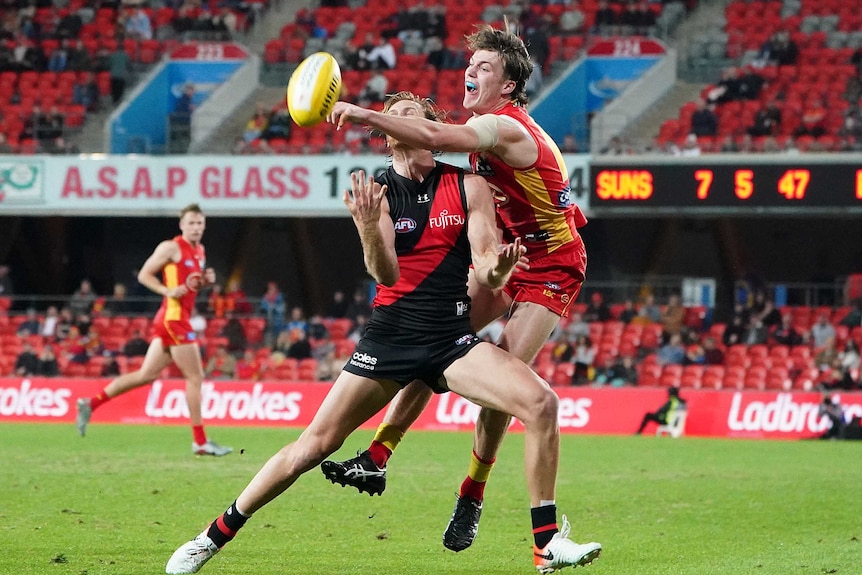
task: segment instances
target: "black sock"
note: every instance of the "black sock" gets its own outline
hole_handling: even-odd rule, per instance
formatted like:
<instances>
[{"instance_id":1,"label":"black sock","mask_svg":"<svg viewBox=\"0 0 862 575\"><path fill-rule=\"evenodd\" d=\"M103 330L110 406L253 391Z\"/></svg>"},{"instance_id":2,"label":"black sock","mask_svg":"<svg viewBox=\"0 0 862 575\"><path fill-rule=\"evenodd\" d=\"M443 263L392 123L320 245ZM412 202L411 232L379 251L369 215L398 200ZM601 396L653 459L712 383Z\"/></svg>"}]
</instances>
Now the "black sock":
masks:
<instances>
[{"instance_id":1,"label":"black sock","mask_svg":"<svg viewBox=\"0 0 862 575\"><path fill-rule=\"evenodd\" d=\"M215 543L218 548L222 548L227 543L233 539L239 529L245 524L249 517L244 516L240 514L236 507L236 501L221 516L211 523L207 532L208 537Z\"/></svg>"},{"instance_id":2,"label":"black sock","mask_svg":"<svg viewBox=\"0 0 862 575\"><path fill-rule=\"evenodd\" d=\"M531 508L532 525L535 545L538 549L542 549L550 542L554 535L558 530L556 518L556 505L552 504Z\"/></svg>"}]
</instances>

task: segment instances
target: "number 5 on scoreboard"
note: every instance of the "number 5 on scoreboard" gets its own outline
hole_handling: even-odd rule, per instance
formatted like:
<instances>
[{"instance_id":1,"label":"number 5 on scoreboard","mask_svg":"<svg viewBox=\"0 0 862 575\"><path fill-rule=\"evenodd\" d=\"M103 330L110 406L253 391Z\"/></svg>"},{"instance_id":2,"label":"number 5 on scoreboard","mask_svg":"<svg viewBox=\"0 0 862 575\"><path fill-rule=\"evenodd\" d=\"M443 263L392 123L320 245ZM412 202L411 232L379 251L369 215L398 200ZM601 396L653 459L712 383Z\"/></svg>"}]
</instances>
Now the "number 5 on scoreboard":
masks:
<instances>
[{"instance_id":1,"label":"number 5 on scoreboard","mask_svg":"<svg viewBox=\"0 0 862 575\"><path fill-rule=\"evenodd\" d=\"M696 181L698 181L697 196L698 200L703 200L707 199L714 177L714 174L712 170L704 170L696 170L694 174Z\"/></svg>"}]
</instances>

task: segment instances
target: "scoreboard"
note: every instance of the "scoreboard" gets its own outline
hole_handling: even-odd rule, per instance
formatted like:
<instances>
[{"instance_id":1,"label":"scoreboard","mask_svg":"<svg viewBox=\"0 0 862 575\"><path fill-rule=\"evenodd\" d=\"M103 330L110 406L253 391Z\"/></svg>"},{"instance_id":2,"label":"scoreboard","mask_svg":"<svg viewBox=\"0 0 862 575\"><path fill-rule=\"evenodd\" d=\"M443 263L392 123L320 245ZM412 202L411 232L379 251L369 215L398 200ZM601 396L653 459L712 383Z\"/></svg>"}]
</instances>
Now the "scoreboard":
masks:
<instances>
[{"instance_id":1,"label":"scoreboard","mask_svg":"<svg viewBox=\"0 0 862 575\"><path fill-rule=\"evenodd\" d=\"M813 214L862 215L862 154L757 155L721 154L723 155L668 159L654 156L593 157L590 168L590 209L594 214L649 215L660 213L687 213L691 215L765 213L808 215Z\"/></svg>"}]
</instances>

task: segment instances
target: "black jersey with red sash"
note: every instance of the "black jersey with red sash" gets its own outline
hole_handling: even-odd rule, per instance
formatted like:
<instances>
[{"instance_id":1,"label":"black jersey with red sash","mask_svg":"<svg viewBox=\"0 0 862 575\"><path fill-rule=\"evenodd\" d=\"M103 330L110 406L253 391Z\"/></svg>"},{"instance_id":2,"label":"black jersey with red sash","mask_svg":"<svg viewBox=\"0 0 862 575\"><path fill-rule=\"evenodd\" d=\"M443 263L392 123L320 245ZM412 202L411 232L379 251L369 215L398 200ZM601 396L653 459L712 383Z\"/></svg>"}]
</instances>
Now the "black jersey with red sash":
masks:
<instances>
[{"instance_id":1,"label":"black jersey with red sash","mask_svg":"<svg viewBox=\"0 0 862 575\"><path fill-rule=\"evenodd\" d=\"M391 167L377 179L388 186L387 198L395 230L395 245L400 271L399 279L391 288L378 284L371 317L366 330L366 337L392 339L406 345L420 344L433 334L470 332L469 301L466 284L471 255L467 234L467 204L464 186L464 170L439 162L422 183L399 176Z\"/></svg>"}]
</instances>

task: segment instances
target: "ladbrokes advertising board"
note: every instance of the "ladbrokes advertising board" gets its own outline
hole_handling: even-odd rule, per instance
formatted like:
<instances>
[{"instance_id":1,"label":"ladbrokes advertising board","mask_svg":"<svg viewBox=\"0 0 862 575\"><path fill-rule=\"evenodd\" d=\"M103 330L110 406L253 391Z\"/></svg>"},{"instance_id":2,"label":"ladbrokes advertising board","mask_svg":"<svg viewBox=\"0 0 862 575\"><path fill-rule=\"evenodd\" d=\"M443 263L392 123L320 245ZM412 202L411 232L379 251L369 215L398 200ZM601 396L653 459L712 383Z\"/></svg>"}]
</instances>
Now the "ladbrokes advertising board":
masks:
<instances>
[{"instance_id":1,"label":"ladbrokes advertising board","mask_svg":"<svg viewBox=\"0 0 862 575\"><path fill-rule=\"evenodd\" d=\"M784 393L682 390L689 407L685 433L691 436L787 439L809 438L821 434L830 423L818 413L820 395L815 393ZM212 424L231 426L280 426L303 427L309 423L332 384L328 383L245 382L204 382L203 417ZM595 434L629 434L635 431L644 413L660 406L668 396L664 389L556 388L560 397L559 422L561 432ZM0 379L0 422L51 422L73 424L76 398L96 395L109 380L41 379L8 379ZM158 380L151 386L137 389L106 404L94 414L93 423L130 424L186 424L188 417L184 394L185 384L182 380ZM480 410L477 406L452 393L435 396L414 428L430 430L471 431ZM838 395L848 417L862 416L862 393ZM382 419L382 411L365 425L369 428L376 427ZM523 426L515 420L512 431L523 431Z\"/></svg>"}]
</instances>

